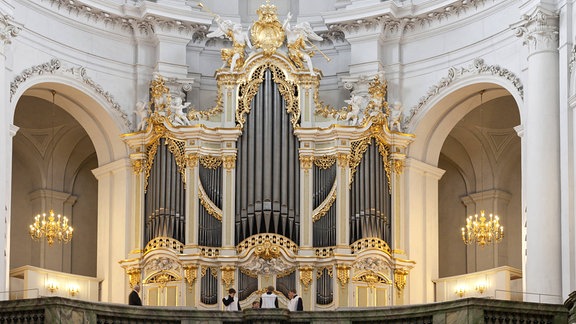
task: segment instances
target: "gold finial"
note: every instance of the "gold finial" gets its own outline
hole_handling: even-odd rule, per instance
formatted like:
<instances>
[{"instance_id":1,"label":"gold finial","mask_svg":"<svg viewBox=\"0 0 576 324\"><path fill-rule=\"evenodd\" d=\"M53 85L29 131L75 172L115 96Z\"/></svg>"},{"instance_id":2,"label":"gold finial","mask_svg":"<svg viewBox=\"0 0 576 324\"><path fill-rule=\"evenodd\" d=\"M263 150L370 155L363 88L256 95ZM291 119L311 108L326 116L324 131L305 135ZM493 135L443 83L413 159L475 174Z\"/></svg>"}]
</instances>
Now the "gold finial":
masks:
<instances>
[{"instance_id":1,"label":"gold finial","mask_svg":"<svg viewBox=\"0 0 576 324\"><path fill-rule=\"evenodd\" d=\"M285 37L285 33L281 23L278 19L275 5L271 4L269 0L266 0L266 4L262 4L256 11L259 17L258 21L254 22L251 32L252 43L255 48L262 48L264 55L269 56L276 52L276 49L282 45Z\"/></svg>"}]
</instances>

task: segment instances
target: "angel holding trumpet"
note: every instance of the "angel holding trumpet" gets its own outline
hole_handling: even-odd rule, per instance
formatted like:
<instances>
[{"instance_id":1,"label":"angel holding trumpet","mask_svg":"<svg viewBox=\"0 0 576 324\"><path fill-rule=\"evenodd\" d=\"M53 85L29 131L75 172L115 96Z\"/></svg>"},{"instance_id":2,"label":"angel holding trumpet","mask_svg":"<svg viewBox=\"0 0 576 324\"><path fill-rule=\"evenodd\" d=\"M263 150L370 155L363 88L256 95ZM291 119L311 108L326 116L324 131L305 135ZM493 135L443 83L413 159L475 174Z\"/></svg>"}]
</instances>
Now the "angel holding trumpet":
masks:
<instances>
[{"instance_id":1,"label":"angel holding trumpet","mask_svg":"<svg viewBox=\"0 0 576 324\"><path fill-rule=\"evenodd\" d=\"M214 15L219 28L211 33L207 34L207 37L219 37L224 36L233 42L233 48L225 48L221 50L221 56L223 61L230 65L230 70L232 73L235 69L243 66L245 59L245 48L247 44L249 48L253 48L247 33L243 31L242 25L239 23L234 23L229 20L224 20L218 15Z\"/></svg>"},{"instance_id":2,"label":"angel holding trumpet","mask_svg":"<svg viewBox=\"0 0 576 324\"><path fill-rule=\"evenodd\" d=\"M316 75L313 68L311 58L314 54L314 48L316 48L309 40L320 41L324 39L315 33L309 23L305 21L297 24L292 27L289 22L293 16L289 12L283 24L283 26L286 36L288 52L290 59L300 68L304 68L304 61L305 61L311 75L314 76Z\"/></svg>"}]
</instances>

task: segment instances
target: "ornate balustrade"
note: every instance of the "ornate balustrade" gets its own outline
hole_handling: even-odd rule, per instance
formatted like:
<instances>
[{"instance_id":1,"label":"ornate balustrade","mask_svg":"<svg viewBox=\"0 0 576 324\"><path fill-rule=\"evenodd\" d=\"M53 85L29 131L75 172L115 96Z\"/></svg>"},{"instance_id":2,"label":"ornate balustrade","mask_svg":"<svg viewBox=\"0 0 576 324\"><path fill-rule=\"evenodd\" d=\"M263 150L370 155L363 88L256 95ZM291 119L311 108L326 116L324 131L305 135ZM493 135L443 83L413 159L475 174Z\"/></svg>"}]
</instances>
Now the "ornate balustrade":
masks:
<instances>
[{"instance_id":1,"label":"ornate balustrade","mask_svg":"<svg viewBox=\"0 0 576 324\"><path fill-rule=\"evenodd\" d=\"M286 308L274 309L248 309L238 312L198 310L187 307L142 307L103 303L95 303L56 297L7 301L0 301L0 323L118 323L191 323L195 322L226 323L375 323L474 323L540 323L563 324L568 322L568 309L562 305L542 304L475 298L470 298L447 302L408 306L399 306L379 308L348 308L323 312L289 312Z\"/></svg>"}]
</instances>

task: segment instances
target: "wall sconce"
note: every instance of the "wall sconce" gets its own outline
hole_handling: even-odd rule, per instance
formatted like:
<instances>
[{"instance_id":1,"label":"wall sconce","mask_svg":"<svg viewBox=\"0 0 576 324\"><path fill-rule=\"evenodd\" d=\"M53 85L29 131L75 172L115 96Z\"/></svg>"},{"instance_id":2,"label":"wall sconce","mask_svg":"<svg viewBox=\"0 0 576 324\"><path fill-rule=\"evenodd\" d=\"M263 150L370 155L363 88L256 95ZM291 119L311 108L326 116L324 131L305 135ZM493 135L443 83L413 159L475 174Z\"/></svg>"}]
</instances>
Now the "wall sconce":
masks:
<instances>
[{"instance_id":1,"label":"wall sconce","mask_svg":"<svg viewBox=\"0 0 576 324\"><path fill-rule=\"evenodd\" d=\"M79 292L79 287L76 285L70 285L68 289L70 295L72 296L76 296Z\"/></svg>"},{"instance_id":2,"label":"wall sconce","mask_svg":"<svg viewBox=\"0 0 576 324\"><path fill-rule=\"evenodd\" d=\"M464 286L460 286L456 288L455 294L459 296L461 298L465 295L466 291L465 287Z\"/></svg>"},{"instance_id":3,"label":"wall sconce","mask_svg":"<svg viewBox=\"0 0 576 324\"><path fill-rule=\"evenodd\" d=\"M46 288L52 293L54 293L57 289L58 291L58 283L54 281L48 281L47 284Z\"/></svg>"},{"instance_id":4,"label":"wall sconce","mask_svg":"<svg viewBox=\"0 0 576 324\"><path fill-rule=\"evenodd\" d=\"M487 288L487 283L485 282L478 282L475 288L480 294L483 294L484 290L485 292Z\"/></svg>"}]
</instances>

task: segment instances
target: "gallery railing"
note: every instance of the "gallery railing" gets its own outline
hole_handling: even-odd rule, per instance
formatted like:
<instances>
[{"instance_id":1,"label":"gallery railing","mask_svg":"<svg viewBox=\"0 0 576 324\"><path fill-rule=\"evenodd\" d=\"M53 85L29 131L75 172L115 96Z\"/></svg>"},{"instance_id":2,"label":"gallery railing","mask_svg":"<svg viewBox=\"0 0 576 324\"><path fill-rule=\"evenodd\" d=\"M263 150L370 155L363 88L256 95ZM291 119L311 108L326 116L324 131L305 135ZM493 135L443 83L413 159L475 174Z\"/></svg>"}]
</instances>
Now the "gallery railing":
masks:
<instances>
[{"instance_id":1,"label":"gallery railing","mask_svg":"<svg viewBox=\"0 0 576 324\"><path fill-rule=\"evenodd\" d=\"M0 323L129 323L193 323L197 322L222 323L370 323L412 323L416 324L433 323L536 323L567 324L569 312L564 305L541 304L478 298L467 298L449 302L377 308L344 308L334 311L319 311L289 312L286 308L274 309L247 309L237 312L198 310L187 307L144 307L105 303L95 303L57 297L42 298L7 301L0 301Z\"/></svg>"}]
</instances>

